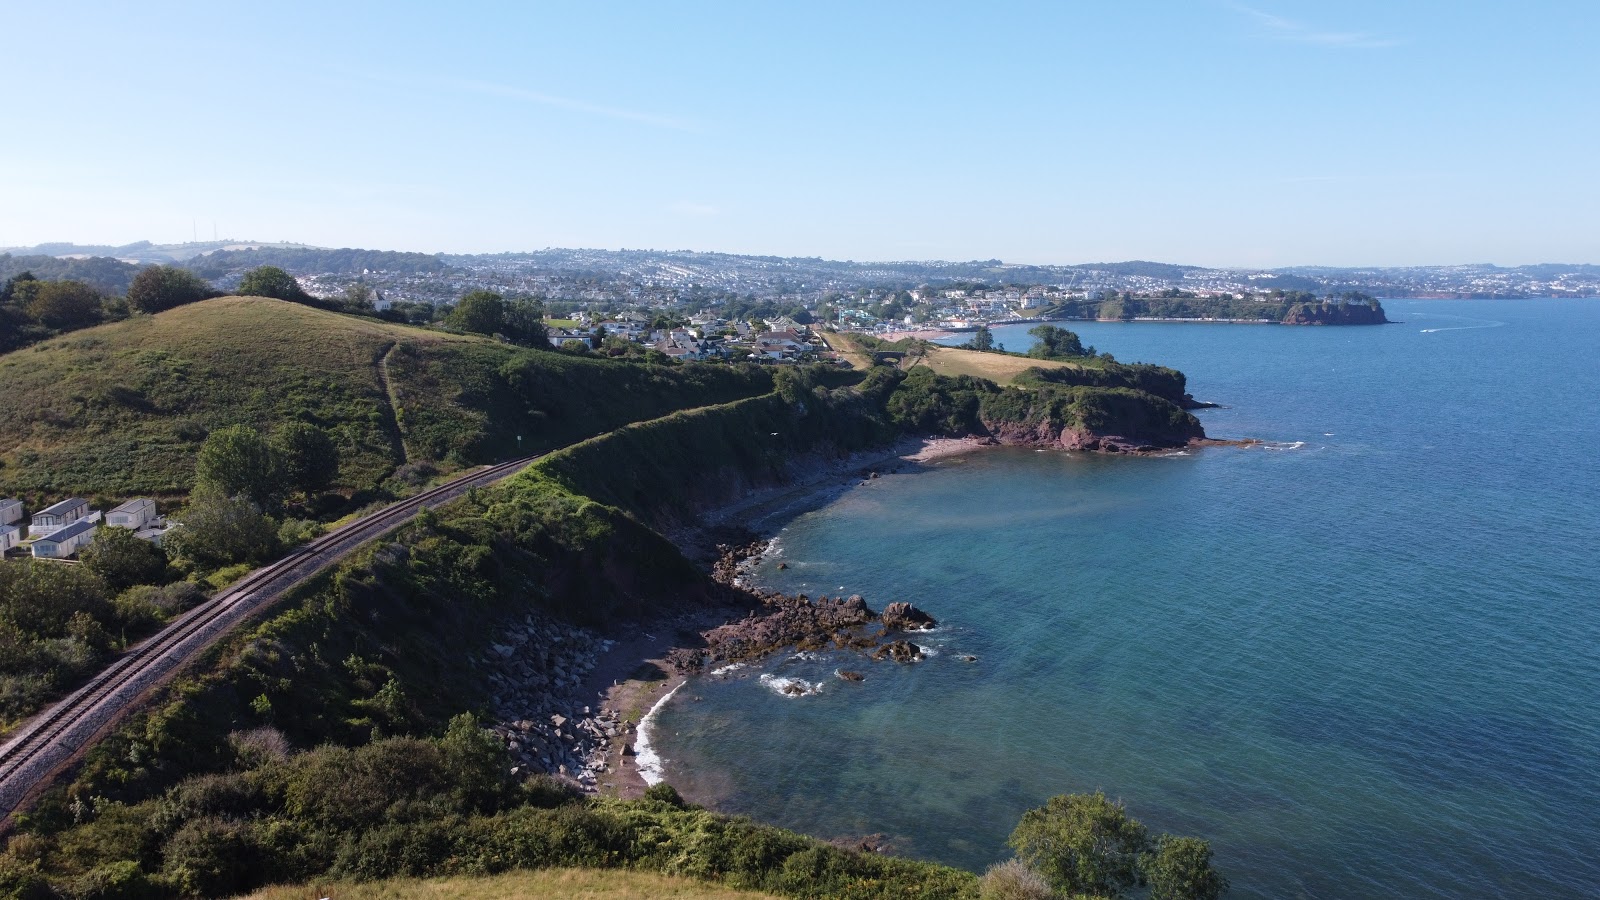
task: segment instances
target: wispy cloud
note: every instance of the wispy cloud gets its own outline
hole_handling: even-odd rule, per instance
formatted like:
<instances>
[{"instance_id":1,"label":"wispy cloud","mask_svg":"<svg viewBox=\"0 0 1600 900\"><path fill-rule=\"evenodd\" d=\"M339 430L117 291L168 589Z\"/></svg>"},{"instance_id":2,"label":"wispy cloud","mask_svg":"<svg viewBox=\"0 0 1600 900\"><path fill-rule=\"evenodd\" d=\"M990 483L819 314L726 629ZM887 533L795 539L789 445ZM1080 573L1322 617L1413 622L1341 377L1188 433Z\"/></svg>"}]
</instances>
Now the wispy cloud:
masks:
<instances>
[{"instance_id":1,"label":"wispy cloud","mask_svg":"<svg viewBox=\"0 0 1600 900\"><path fill-rule=\"evenodd\" d=\"M498 97L605 118L638 123L654 127L695 133L700 130L697 124L685 118L610 106L489 81L448 77L435 78L418 75L355 69L333 65L328 70L333 78L351 78L412 89L431 88Z\"/></svg>"},{"instance_id":2,"label":"wispy cloud","mask_svg":"<svg viewBox=\"0 0 1600 900\"><path fill-rule=\"evenodd\" d=\"M681 131L697 131L691 122L680 118L608 106L497 83L465 79L448 79L445 84L465 91L519 100L550 107Z\"/></svg>"},{"instance_id":3,"label":"wispy cloud","mask_svg":"<svg viewBox=\"0 0 1600 900\"><path fill-rule=\"evenodd\" d=\"M1378 49L1398 46L1401 42L1395 39L1360 31L1340 31L1328 30L1286 18L1248 6L1229 3L1231 8L1253 20L1260 26L1262 35L1274 40L1350 49Z\"/></svg>"}]
</instances>

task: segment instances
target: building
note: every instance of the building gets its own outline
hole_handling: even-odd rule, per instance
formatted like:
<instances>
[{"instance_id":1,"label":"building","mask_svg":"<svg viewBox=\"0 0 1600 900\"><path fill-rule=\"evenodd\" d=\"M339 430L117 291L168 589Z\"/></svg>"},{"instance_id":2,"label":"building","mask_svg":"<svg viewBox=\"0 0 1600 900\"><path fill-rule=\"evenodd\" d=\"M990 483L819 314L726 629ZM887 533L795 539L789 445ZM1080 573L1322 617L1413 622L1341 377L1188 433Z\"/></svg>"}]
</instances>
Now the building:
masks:
<instances>
[{"instance_id":1,"label":"building","mask_svg":"<svg viewBox=\"0 0 1600 900\"><path fill-rule=\"evenodd\" d=\"M92 542L98 527L97 522L80 519L41 538L37 538L32 542L31 551L34 558L48 558L63 559L73 556L78 550Z\"/></svg>"},{"instance_id":2,"label":"building","mask_svg":"<svg viewBox=\"0 0 1600 900\"><path fill-rule=\"evenodd\" d=\"M22 537L20 526L8 524L0 526L0 556L18 545Z\"/></svg>"},{"instance_id":3,"label":"building","mask_svg":"<svg viewBox=\"0 0 1600 900\"><path fill-rule=\"evenodd\" d=\"M0 500L0 526L12 525L20 521L23 517L23 504L21 500L10 498Z\"/></svg>"},{"instance_id":4,"label":"building","mask_svg":"<svg viewBox=\"0 0 1600 900\"><path fill-rule=\"evenodd\" d=\"M34 514L32 518L29 533L33 536L45 535L85 518L89 513L89 501L81 498L71 498L57 503Z\"/></svg>"},{"instance_id":5,"label":"building","mask_svg":"<svg viewBox=\"0 0 1600 900\"><path fill-rule=\"evenodd\" d=\"M107 525L138 531L157 519L157 509L153 500L146 498L136 498L123 503L106 514L105 521Z\"/></svg>"}]
</instances>

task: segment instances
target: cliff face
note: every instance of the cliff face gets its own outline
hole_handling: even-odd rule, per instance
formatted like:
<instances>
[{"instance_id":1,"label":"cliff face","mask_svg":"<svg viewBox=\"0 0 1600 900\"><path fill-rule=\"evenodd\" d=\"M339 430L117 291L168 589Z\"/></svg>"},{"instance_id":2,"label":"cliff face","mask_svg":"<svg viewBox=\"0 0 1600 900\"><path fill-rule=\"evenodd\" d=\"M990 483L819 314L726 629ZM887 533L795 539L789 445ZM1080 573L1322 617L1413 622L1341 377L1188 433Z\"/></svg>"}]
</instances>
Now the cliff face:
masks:
<instances>
[{"instance_id":1,"label":"cliff face","mask_svg":"<svg viewBox=\"0 0 1600 900\"><path fill-rule=\"evenodd\" d=\"M1018 396L1020 392L1012 392L1011 403L987 403L983 411L983 424L994 438L1004 444L1108 452L1147 451L1183 447L1207 437L1198 419L1171 402L1144 392L1128 389L1078 389L1066 391L1038 391L1029 396Z\"/></svg>"},{"instance_id":2,"label":"cliff face","mask_svg":"<svg viewBox=\"0 0 1600 900\"><path fill-rule=\"evenodd\" d=\"M1284 315L1282 323L1290 325L1372 325L1389 323L1381 306L1375 301L1370 304L1364 303L1298 303L1291 306Z\"/></svg>"}]
</instances>

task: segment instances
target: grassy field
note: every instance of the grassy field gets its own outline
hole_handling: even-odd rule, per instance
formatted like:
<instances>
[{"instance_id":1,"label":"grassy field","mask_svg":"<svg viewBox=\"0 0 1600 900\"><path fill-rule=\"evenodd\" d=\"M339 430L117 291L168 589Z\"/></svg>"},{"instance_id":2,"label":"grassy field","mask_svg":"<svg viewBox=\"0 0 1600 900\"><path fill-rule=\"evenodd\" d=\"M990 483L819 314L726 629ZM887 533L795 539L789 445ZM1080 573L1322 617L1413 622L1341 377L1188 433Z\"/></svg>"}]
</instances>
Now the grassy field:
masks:
<instances>
[{"instance_id":1,"label":"grassy field","mask_svg":"<svg viewBox=\"0 0 1600 900\"><path fill-rule=\"evenodd\" d=\"M626 423L659 416L681 408L728 401L770 391L770 375L702 366L662 367L524 349L489 340L333 313L273 299L229 297L87 329L0 357L0 496L20 495L34 502L79 494L103 501L135 495L180 496L191 487L194 455L207 433L240 422L266 431L291 420L307 421L329 430L341 452L337 487L351 493L378 489L401 464L425 462L448 468L548 450Z\"/></svg>"},{"instance_id":2,"label":"grassy field","mask_svg":"<svg viewBox=\"0 0 1600 900\"><path fill-rule=\"evenodd\" d=\"M1030 368L1080 368L1071 362L1038 360L993 353L986 353L936 345L925 357L908 356L901 367L908 369L914 365L928 367L938 374L947 376L968 375L987 379L1001 385L1010 384L1017 375ZM872 354L849 333L834 333L824 335L830 346L851 362L856 369L866 370L872 366Z\"/></svg>"},{"instance_id":3,"label":"grassy field","mask_svg":"<svg viewBox=\"0 0 1600 900\"><path fill-rule=\"evenodd\" d=\"M946 347L940 347L933 350L917 364L931 368L935 373L948 376L967 375L984 378L1001 385L1009 385L1017 375L1030 368L1082 368L1070 362L1041 360ZM912 360L907 359L906 366L912 365Z\"/></svg>"},{"instance_id":4,"label":"grassy field","mask_svg":"<svg viewBox=\"0 0 1600 900\"><path fill-rule=\"evenodd\" d=\"M446 900L520 900L536 898L543 900L754 900L761 900L772 895L726 889L689 879L621 870L560 869L509 873L497 876L474 878L462 877L426 880L399 879L362 884L327 883L301 887L272 887L247 896L244 900Z\"/></svg>"},{"instance_id":5,"label":"grassy field","mask_svg":"<svg viewBox=\"0 0 1600 900\"><path fill-rule=\"evenodd\" d=\"M332 431L344 457L339 483L348 488L369 487L399 464L392 429L382 412L389 404L379 385L377 362L389 347L399 342L428 347L485 343L475 339L357 318L264 298L222 298L77 332L0 357L0 493L51 496L67 493L173 495L186 491L192 478L193 454L209 430L239 422L267 428L298 418Z\"/></svg>"},{"instance_id":6,"label":"grassy field","mask_svg":"<svg viewBox=\"0 0 1600 900\"><path fill-rule=\"evenodd\" d=\"M854 368L864 371L872 366L871 353L863 349L850 333L825 333L819 332L825 343L844 358L849 361Z\"/></svg>"}]
</instances>

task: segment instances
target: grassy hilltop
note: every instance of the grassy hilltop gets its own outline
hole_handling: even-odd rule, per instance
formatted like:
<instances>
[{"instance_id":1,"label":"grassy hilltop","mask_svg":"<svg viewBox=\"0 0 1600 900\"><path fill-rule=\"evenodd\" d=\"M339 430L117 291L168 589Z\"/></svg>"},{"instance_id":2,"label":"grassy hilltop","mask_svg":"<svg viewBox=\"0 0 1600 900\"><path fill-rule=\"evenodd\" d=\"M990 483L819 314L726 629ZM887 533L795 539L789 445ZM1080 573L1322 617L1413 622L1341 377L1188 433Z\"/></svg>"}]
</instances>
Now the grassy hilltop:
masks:
<instances>
[{"instance_id":1,"label":"grassy hilltop","mask_svg":"<svg viewBox=\"0 0 1600 900\"><path fill-rule=\"evenodd\" d=\"M553 448L613 426L681 408L759 394L771 388L766 374L690 367L669 369L525 350L490 340L352 317L267 298L227 297L83 330L0 357L0 493L36 496L182 494L191 486L196 448L211 430L240 422L265 430L296 419L319 425L334 435L342 458L336 486L350 492L374 490L400 466L409 463L471 464L509 456L522 449L528 453Z\"/></svg>"}]
</instances>

